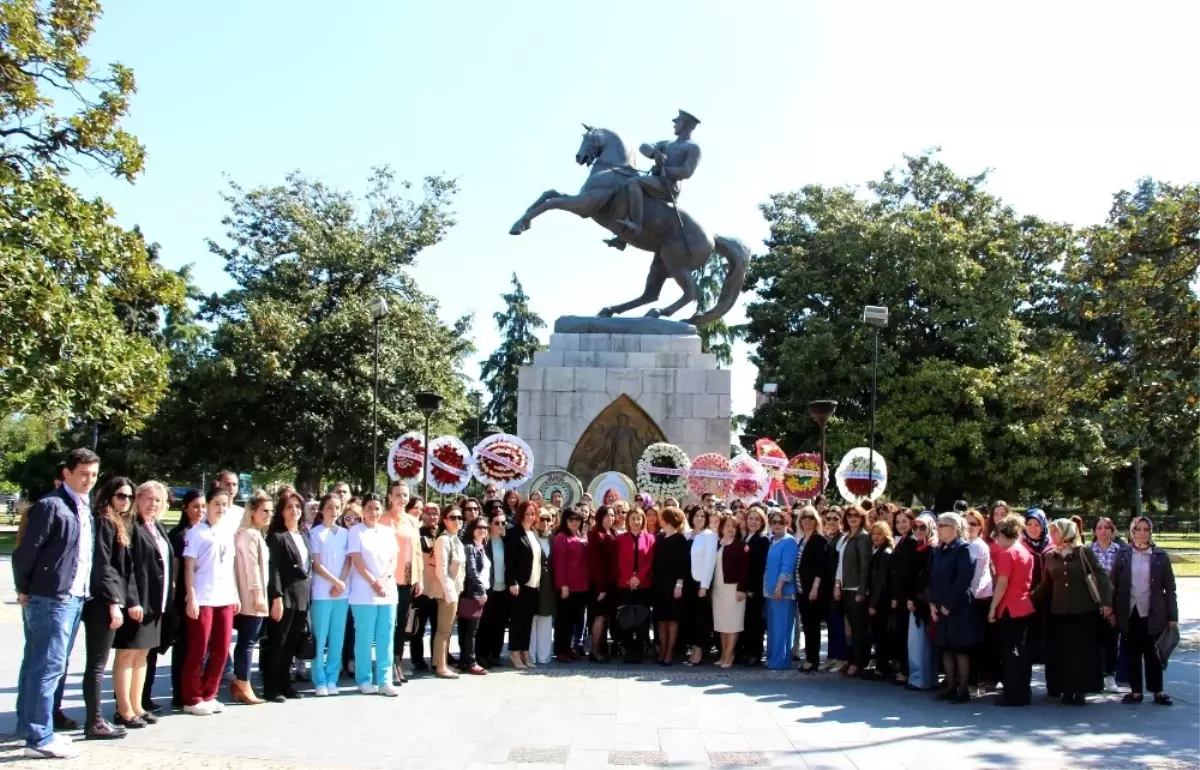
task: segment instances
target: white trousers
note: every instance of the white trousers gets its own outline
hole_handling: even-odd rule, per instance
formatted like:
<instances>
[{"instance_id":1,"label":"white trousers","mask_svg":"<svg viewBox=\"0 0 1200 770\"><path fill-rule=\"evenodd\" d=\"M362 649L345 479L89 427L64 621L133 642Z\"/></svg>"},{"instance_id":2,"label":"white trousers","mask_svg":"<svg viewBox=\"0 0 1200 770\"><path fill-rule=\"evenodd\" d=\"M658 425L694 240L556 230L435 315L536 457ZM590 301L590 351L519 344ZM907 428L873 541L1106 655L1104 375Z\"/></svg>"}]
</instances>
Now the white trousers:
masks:
<instances>
[{"instance_id":1,"label":"white trousers","mask_svg":"<svg viewBox=\"0 0 1200 770\"><path fill-rule=\"evenodd\" d=\"M533 619L529 651L530 659L536 664L549 664L553 656L553 616L545 616L535 615Z\"/></svg>"}]
</instances>

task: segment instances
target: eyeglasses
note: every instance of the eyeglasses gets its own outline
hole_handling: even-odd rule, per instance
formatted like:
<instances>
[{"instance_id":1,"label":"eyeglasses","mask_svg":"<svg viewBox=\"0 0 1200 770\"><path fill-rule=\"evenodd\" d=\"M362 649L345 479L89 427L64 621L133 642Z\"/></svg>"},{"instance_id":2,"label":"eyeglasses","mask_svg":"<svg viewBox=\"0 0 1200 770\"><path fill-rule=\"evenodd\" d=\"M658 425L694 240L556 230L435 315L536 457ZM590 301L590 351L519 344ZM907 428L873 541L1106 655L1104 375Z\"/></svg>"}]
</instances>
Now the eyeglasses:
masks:
<instances>
[{"instance_id":1,"label":"eyeglasses","mask_svg":"<svg viewBox=\"0 0 1200 770\"><path fill-rule=\"evenodd\" d=\"M835 516L826 516L823 520L824 522L831 523L840 522L839 517Z\"/></svg>"},{"instance_id":2,"label":"eyeglasses","mask_svg":"<svg viewBox=\"0 0 1200 770\"><path fill-rule=\"evenodd\" d=\"M544 522L549 523L553 521L553 517L545 516L544 517L540 517L540 521Z\"/></svg>"},{"instance_id":3,"label":"eyeglasses","mask_svg":"<svg viewBox=\"0 0 1200 770\"><path fill-rule=\"evenodd\" d=\"M783 522L784 523L782 519L773 519L769 522L772 526L779 525L783 525Z\"/></svg>"},{"instance_id":4,"label":"eyeglasses","mask_svg":"<svg viewBox=\"0 0 1200 770\"><path fill-rule=\"evenodd\" d=\"M116 500L127 501L134 499L134 495L126 493L119 492L112 495L112 498Z\"/></svg>"},{"instance_id":5,"label":"eyeglasses","mask_svg":"<svg viewBox=\"0 0 1200 770\"><path fill-rule=\"evenodd\" d=\"M921 531L923 532L928 530L927 526L923 524L918 524L913 527L914 531Z\"/></svg>"},{"instance_id":6,"label":"eyeglasses","mask_svg":"<svg viewBox=\"0 0 1200 770\"><path fill-rule=\"evenodd\" d=\"M474 512L478 513L480 511L479 507L475 506L466 506L463 511L470 512Z\"/></svg>"},{"instance_id":7,"label":"eyeglasses","mask_svg":"<svg viewBox=\"0 0 1200 770\"><path fill-rule=\"evenodd\" d=\"M445 517L445 521L461 521L463 516L459 515L449 515Z\"/></svg>"}]
</instances>

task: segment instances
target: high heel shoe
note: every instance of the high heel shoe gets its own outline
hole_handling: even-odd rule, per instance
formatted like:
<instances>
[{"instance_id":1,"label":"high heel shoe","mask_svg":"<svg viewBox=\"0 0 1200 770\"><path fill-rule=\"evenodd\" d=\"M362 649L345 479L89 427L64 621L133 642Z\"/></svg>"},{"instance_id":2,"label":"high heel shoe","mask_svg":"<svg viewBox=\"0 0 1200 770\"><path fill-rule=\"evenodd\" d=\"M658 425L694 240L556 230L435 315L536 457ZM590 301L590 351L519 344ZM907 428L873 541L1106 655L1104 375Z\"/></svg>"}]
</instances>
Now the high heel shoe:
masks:
<instances>
[{"instance_id":1,"label":"high heel shoe","mask_svg":"<svg viewBox=\"0 0 1200 770\"><path fill-rule=\"evenodd\" d=\"M537 668L531 656L529 652L522 652L521 655L526 668L531 669Z\"/></svg>"},{"instance_id":2,"label":"high heel shoe","mask_svg":"<svg viewBox=\"0 0 1200 770\"><path fill-rule=\"evenodd\" d=\"M234 702L245 705L259 705L266 702L256 696L249 681L235 679L230 687Z\"/></svg>"},{"instance_id":3,"label":"high heel shoe","mask_svg":"<svg viewBox=\"0 0 1200 770\"><path fill-rule=\"evenodd\" d=\"M522 659L520 653L512 652L514 653L510 653L510 662L513 668L519 670L523 670L527 668Z\"/></svg>"}]
</instances>

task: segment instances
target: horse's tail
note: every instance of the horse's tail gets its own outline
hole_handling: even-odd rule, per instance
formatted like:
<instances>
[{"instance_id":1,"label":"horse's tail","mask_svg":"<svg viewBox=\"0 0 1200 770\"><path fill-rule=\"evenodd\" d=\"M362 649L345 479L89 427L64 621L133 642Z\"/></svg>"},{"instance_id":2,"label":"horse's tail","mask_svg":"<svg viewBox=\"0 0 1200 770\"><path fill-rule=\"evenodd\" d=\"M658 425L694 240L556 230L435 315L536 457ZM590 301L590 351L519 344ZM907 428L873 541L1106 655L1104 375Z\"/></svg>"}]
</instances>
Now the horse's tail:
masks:
<instances>
[{"instance_id":1,"label":"horse's tail","mask_svg":"<svg viewBox=\"0 0 1200 770\"><path fill-rule=\"evenodd\" d=\"M708 324L724 316L734 305L743 288L750 256L749 250L739 239L718 235L714 239L716 253L722 256L728 264L728 271L723 281L719 297L715 305L707 311L690 319L689 323L696 325Z\"/></svg>"}]
</instances>

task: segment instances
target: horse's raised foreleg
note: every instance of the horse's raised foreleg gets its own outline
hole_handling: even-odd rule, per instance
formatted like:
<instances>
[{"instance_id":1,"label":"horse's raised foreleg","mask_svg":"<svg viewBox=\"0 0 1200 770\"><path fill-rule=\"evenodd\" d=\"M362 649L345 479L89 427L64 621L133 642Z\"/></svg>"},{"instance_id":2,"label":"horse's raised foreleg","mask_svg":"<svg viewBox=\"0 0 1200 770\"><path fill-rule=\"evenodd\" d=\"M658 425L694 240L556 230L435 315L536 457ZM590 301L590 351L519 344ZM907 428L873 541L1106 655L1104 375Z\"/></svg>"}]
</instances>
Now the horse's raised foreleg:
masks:
<instances>
[{"instance_id":1,"label":"horse's raised foreleg","mask_svg":"<svg viewBox=\"0 0 1200 770\"><path fill-rule=\"evenodd\" d=\"M531 227L531 220L542 212L539 210L548 200L563 197L562 193L552 189L546 191L528 208L517 222L513 226L510 230L510 234L518 235Z\"/></svg>"},{"instance_id":2,"label":"horse's raised foreleg","mask_svg":"<svg viewBox=\"0 0 1200 770\"><path fill-rule=\"evenodd\" d=\"M670 277L674 279L683 291L681 298L660 310L653 309L646 314L651 317L669 317L686 305L696 300L698 296L698 290L692 272L683 265L677 264L668 264L664 261L665 269Z\"/></svg>"},{"instance_id":3,"label":"horse's raised foreleg","mask_svg":"<svg viewBox=\"0 0 1200 770\"><path fill-rule=\"evenodd\" d=\"M641 296L631 301L602 309L599 314L602 317L609 317L615 314L621 314L631 309L651 303L658 299L668 274L657 254L651 265L644 290Z\"/></svg>"}]
</instances>

